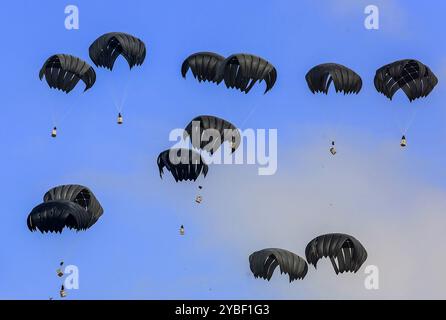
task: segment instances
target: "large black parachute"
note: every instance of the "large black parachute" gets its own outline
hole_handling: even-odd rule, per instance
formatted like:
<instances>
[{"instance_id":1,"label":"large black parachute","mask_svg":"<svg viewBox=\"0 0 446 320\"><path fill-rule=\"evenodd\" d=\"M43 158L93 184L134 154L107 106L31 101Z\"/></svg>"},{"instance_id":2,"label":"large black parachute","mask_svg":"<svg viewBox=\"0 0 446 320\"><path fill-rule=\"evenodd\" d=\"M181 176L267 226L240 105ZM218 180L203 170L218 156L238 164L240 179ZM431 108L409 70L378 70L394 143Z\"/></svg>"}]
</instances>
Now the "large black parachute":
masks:
<instances>
[{"instance_id":1,"label":"large black parachute","mask_svg":"<svg viewBox=\"0 0 446 320\"><path fill-rule=\"evenodd\" d=\"M269 248L252 253L249 257L250 268L256 279L259 277L269 281L273 274L276 267L279 266L281 274L285 273L289 275L289 281L291 282L298 279L303 279L306 275L308 270L308 266L305 260L292 252L283 249Z\"/></svg>"},{"instance_id":2,"label":"large black parachute","mask_svg":"<svg viewBox=\"0 0 446 320\"><path fill-rule=\"evenodd\" d=\"M203 115L195 117L186 127L185 130L184 137L190 136L192 141L192 145L196 148L204 150L212 154L219 148L221 144L227 141L231 144L232 153L236 150L240 144L241 137L238 129L231 123L225 120L215 116ZM214 140L214 136L207 136L213 133L209 130L215 130L215 134L219 134Z\"/></svg>"},{"instance_id":3,"label":"large black parachute","mask_svg":"<svg viewBox=\"0 0 446 320\"><path fill-rule=\"evenodd\" d=\"M357 239L349 235L338 233L333 233L331 234L321 235L309 242L306 248L305 252L308 263L314 265L315 269L319 259L323 257L329 257L336 273L337 274L345 272L352 272L356 273L367 258L367 251Z\"/></svg>"},{"instance_id":4,"label":"large black parachute","mask_svg":"<svg viewBox=\"0 0 446 320\"><path fill-rule=\"evenodd\" d=\"M91 59L97 67L103 67L112 70L116 59L121 54L128 62L130 69L143 63L146 55L146 48L144 42L132 35L120 32L110 32L112 33L107 33L101 36L92 43L89 48L89 54Z\"/></svg>"},{"instance_id":5,"label":"large black parachute","mask_svg":"<svg viewBox=\"0 0 446 320\"><path fill-rule=\"evenodd\" d=\"M313 94L320 92L327 94L331 83L333 82L335 87L336 92L342 92L346 94L354 93L358 94L362 87L362 81L359 75L352 70L342 65L334 63L324 63L316 66L309 70L305 77L309 88Z\"/></svg>"},{"instance_id":6,"label":"large black parachute","mask_svg":"<svg viewBox=\"0 0 446 320\"><path fill-rule=\"evenodd\" d=\"M237 54L234 54L225 59L219 66L219 73L218 77L222 77L225 83L228 88L235 88L243 92L248 93L257 81L261 82L265 80L266 86L264 93L266 93L273 88L277 78L277 72L274 66L264 59L255 55L241 53Z\"/></svg>"},{"instance_id":7,"label":"large black parachute","mask_svg":"<svg viewBox=\"0 0 446 320\"><path fill-rule=\"evenodd\" d=\"M103 213L103 209L94 195L91 190L84 186L80 185L61 185L51 189L44 195L43 202L32 210L27 219L28 228L32 231L38 230L43 233L48 232L62 232L64 227L77 230L85 230L91 227L99 218Z\"/></svg>"},{"instance_id":8,"label":"large black parachute","mask_svg":"<svg viewBox=\"0 0 446 320\"><path fill-rule=\"evenodd\" d=\"M377 70L374 80L374 84L377 91L383 94L391 100L398 89L402 89L410 101L414 100L421 97L426 97L433 89L437 85L438 80L434 73L427 66L416 60L410 59L406 59L393 62L382 67Z\"/></svg>"},{"instance_id":9,"label":"large black parachute","mask_svg":"<svg viewBox=\"0 0 446 320\"><path fill-rule=\"evenodd\" d=\"M200 82L204 81L213 82L219 84L222 80L222 78L218 78L217 72L219 66L222 61L224 61L224 57L212 52L199 52L189 56L182 64L181 71L183 78L186 78L186 75L189 69L191 70L194 77L196 79Z\"/></svg>"},{"instance_id":10,"label":"large black parachute","mask_svg":"<svg viewBox=\"0 0 446 320\"><path fill-rule=\"evenodd\" d=\"M160 153L157 159L157 164L159 169L160 177L162 178L164 166L169 171L170 171L176 182L185 180L194 181L202 174L206 177L208 170L208 166L202 159L200 154L193 150L181 148L172 148L164 151Z\"/></svg>"},{"instance_id":11,"label":"large black parachute","mask_svg":"<svg viewBox=\"0 0 446 320\"><path fill-rule=\"evenodd\" d=\"M85 91L92 87L96 80L96 75L94 70L88 63L77 57L65 54L57 54L50 57L46 60L39 73L40 81L44 77L50 87L58 89L68 93L75 87L79 80L81 80L86 84Z\"/></svg>"}]
</instances>

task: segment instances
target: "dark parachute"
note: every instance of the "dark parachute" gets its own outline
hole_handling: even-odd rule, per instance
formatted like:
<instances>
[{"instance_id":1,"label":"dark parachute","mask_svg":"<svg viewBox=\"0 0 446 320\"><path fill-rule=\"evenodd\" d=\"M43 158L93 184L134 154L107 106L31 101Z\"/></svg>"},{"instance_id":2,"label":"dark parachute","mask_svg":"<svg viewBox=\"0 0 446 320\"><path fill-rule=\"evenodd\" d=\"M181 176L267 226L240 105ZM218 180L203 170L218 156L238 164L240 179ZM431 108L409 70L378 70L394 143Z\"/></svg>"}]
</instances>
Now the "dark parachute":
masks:
<instances>
[{"instance_id":1,"label":"dark parachute","mask_svg":"<svg viewBox=\"0 0 446 320\"><path fill-rule=\"evenodd\" d=\"M204 150L212 154L219 148L221 144L227 141L231 144L232 153L236 150L240 144L241 138L239 130L231 123L223 119L214 116L202 115L194 118L185 128L184 138L190 136L192 141L192 145L196 148ZM205 130L216 130L214 131L220 135L215 140L213 136L207 136ZM206 131L210 134L213 132Z\"/></svg>"},{"instance_id":2,"label":"dark parachute","mask_svg":"<svg viewBox=\"0 0 446 320\"><path fill-rule=\"evenodd\" d=\"M250 268L256 279L259 277L269 281L273 274L276 267L280 265L280 273L285 273L289 275L289 281L291 282L298 279L303 279L306 275L308 270L308 266L305 260L292 252L283 249L269 248L252 253L249 257Z\"/></svg>"},{"instance_id":3,"label":"dark parachute","mask_svg":"<svg viewBox=\"0 0 446 320\"><path fill-rule=\"evenodd\" d=\"M92 43L89 48L89 54L91 59L97 67L103 67L112 70L116 59L121 54L128 62L130 69L143 63L146 55L146 48L144 42L134 36L120 32L110 32L112 33L107 33L101 36Z\"/></svg>"},{"instance_id":4,"label":"dark parachute","mask_svg":"<svg viewBox=\"0 0 446 320\"><path fill-rule=\"evenodd\" d=\"M277 78L277 72L274 66L262 58L254 55L246 54L233 54L227 58L220 64L217 78L223 78L225 83L228 88L235 88L243 92L248 93L257 81L261 82L264 80L266 84L265 94L266 93L273 88Z\"/></svg>"},{"instance_id":5,"label":"dark parachute","mask_svg":"<svg viewBox=\"0 0 446 320\"><path fill-rule=\"evenodd\" d=\"M362 81L359 75L352 70L342 65L334 63L324 63L326 64L321 64L314 67L306 74L306 79L308 86L312 93L316 93L321 92L327 94L331 83L334 82L336 92L342 92L346 94L354 93L358 94L362 87Z\"/></svg>"},{"instance_id":6,"label":"dark parachute","mask_svg":"<svg viewBox=\"0 0 446 320\"><path fill-rule=\"evenodd\" d=\"M77 230L85 230L91 227L99 218L103 213L103 209L94 195L89 188L79 185L62 185L50 189L44 196L43 202L32 210L27 219L28 228L32 231L38 230L42 232L62 232L64 227Z\"/></svg>"},{"instance_id":7,"label":"dark parachute","mask_svg":"<svg viewBox=\"0 0 446 320\"><path fill-rule=\"evenodd\" d=\"M329 257L336 273L337 274L345 272L352 272L356 273L367 258L367 253L365 249L359 241L353 237L349 235L337 233L333 233L315 237L307 246L305 252L308 263L314 265L315 269L319 259L323 257Z\"/></svg>"},{"instance_id":8,"label":"dark parachute","mask_svg":"<svg viewBox=\"0 0 446 320\"><path fill-rule=\"evenodd\" d=\"M384 95L391 100L398 89L402 89L411 102L412 101L421 97L426 97L438 83L438 79L431 70L427 66L416 60L405 59L393 62L378 69L374 78L374 82L376 90Z\"/></svg>"},{"instance_id":9,"label":"dark parachute","mask_svg":"<svg viewBox=\"0 0 446 320\"><path fill-rule=\"evenodd\" d=\"M65 54L56 54L46 60L39 73L40 81L45 76L46 81L51 88L55 88L63 91L67 93L71 91L75 87L79 80L81 80L86 84L85 91L92 87L96 79L96 75L94 70L88 63L77 57Z\"/></svg>"},{"instance_id":10,"label":"dark parachute","mask_svg":"<svg viewBox=\"0 0 446 320\"><path fill-rule=\"evenodd\" d=\"M194 181L198 178L201 173L206 176L208 171L208 167L201 157L201 155L193 150L181 148L167 149L159 154L157 161L160 175L161 179L163 174L163 169L165 166L167 170L170 171L176 182L186 180Z\"/></svg>"},{"instance_id":11,"label":"dark parachute","mask_svg":"<svg viewBox=\"0 0 446 320\"><path fill-rule=\"evenodd\" d=\"M193 75L199 82L206 81L213 82L219 84L222 80L222 78L218 78L217 75L218 68L221 62L224 61L224 57L212 52L201 52L190 55L188 58L186 58L181 67L181 71L183 78L186 78L186 75L189 69L191 69Z\"/></svg>"}]
</instances>

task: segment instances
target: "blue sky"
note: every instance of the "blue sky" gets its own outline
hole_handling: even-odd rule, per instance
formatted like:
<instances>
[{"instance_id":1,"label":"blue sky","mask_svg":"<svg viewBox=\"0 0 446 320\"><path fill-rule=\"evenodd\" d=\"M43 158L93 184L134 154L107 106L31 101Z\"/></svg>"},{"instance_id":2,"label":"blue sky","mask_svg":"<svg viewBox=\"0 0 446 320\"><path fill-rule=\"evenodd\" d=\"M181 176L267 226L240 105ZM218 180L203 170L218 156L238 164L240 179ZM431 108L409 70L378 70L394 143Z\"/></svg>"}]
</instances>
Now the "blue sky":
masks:
<instances>
[{"instance_id":1,"label":"blue sky","mask_svg":"<svg viewBox=\"0 0 446 320\"><path fill-rule=\"evenodd\" d=\"M446 5L438 1L371 1L380 8L380 30L365 30L363 9L372 2L351 0L313 1L152 1L31 1L6 1L1 11L2 43L2 127L2 222L0 226L0 299L45 299L56 296L60 281L54 273L60 260L80 267L80 289L69 293L68 299L162 299L273 298L292 299L319 298L444 298L440 285L446 281L441 265L446 261L441 233L444 228L446 174L443 168L446 160L444 90L443 79L446 72L446 45L443 40L442 15ZM275 176L258 176L255 166L213 166L203 184L203 204L195 205L196 183L175 184L169 175L160 180L156 165L156 156L171 145L167 136L172 129L184 127L195 115L212 114L247 128L278 129L278 170ZM326 232L345 232L356 236L370 252L367 264L378 264L382 273L381 289L371 293L363 288L364 273L336 277L329 267L311 271L305 280L291 284L277 271L270 283L251 277L247 255L262 248L280 246L304 256L305 244L315 236ZM49 55L68 52L89 61L88 47L100 34L118 30L136 35L147 44L147 56L144 65L129 72L125 59L118 59L113 73L97 68L97 81L92 89L82 94L82 83L68 95L52 90L38 79L38 71ZM180 74L181 63L191 52L212 51L225 55L240 52L254 53L274 63L279 77L272 91L263 96L263 84L254 88L248 95L211 84L198 84L189 73L185 81ZM55 236L28 232L26 217L50 187L68 183L89 185L105 209L104 215L88 232L68 232ZM410 104L401 92L391 102L375 91L372 81L377 67L403 58L415 58L428 65L440 81L430 96ZM312 95L303 78L312 65L333 61L350 67L363 77L363 89L358 96ZM70 3L80 7L80 30L64 29L64 7ZM416 110L416 117L407 134L410 146L403 152L398 146L401 133L398 123L407 121ZM117 126L114 99L121 99L126 94L123 126ZM50 139L53 112L60 117L58 139ZM327 149L333 134L336 138L339 153L334 160ZM181 223L188 229L185 238L177 234ZM418 273L422 260L423 276Z\"/></svg>"}]
</instances>

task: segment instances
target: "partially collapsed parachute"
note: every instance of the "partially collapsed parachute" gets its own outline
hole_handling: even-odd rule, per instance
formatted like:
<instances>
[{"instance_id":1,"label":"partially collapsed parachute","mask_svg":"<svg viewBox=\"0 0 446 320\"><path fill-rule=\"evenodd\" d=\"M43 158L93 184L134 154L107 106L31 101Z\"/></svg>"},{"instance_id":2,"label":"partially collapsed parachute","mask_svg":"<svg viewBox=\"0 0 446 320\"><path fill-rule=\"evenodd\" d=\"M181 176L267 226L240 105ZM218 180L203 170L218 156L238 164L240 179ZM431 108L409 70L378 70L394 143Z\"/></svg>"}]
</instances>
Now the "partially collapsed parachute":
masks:
<instances>
[{"instance_id":1,"label":"partially collapsed parachute","mask_svg":"<svg viewBox=\"0 0 446 320\"><path fill-rule=\"evenodd\" d=\"M50 57L46 60L39 73L40 81L44 77L50 87L58 89L68 93L75 87L79 80L82 80L85 84L85 91L92 87L96 80L96 75L94 70L88 63L77 57L65 54L57 54Z\"/></svg>"},{"instance_id":2,"label":"partially collapsed parachute","mask_svg":"<svg viewBox=\"0 0 446 320\"><path fill-rule=\"evenodd\" d=\"M315 269L319 259L323 257L329 257L336 273L337 274L345 272L352 272L356 273L367 258L367 252L360 242L352 236L338 233L333 233L331 234L321 235L312 240L307 246L305 252L308 263L314 265Z\"/></svg>"},{"instance_id":3,"label":"partially collapsed parachute","mask_svg":"<svg viewBox=\"0 0 446 320\"><path fill-rule=\"evenodd\" d=\"M289 275L289 281L291 282L298 279L303 279L306 275L308 270L308 266L305 260L292 252L283 249L269 248L252 253L249 257L250 268L256 279L259 277L269 281L273 274L276 267L279 266L281 273L285 273Z\"/></svg>"},{"instance_id":4,"label":"partially collapsed parachute","mask_svg":"<svg viewBox=\"0 0 446 320\"><path fill-rule=\"evenodd\" d=\"M375 76L374 81L375 87L377 91L383 94L391 100L398 89L402 89L411 102L417 98L426 97L438 83L438 79L428 67L417 60L406 59L393 62L378 69Z\"/></svg>"},{"instance_id":5,"label":"partially collapsed parachute","mask_svg":"<svg viewBox=\"0 0 446 320\"><path fill-rule=\"evenodd\" d=\"M120 32L110 32L112 33L107 33L101 36L92 43L89 48L89 54L91 59L97 67L103 67L112 70L116 59L121 54L128 62L130 69L143 63L146 55L146 48L144 42L132 35Z\"/></svg>"},{"instance_id":6,"label":"partially collapsed parachute","mask_svg":"<svg viewBox=\"0 0 446 320\"><path fill-rule=\"evenodd\" d=\"M331 83L333 82L335 87L336 92L342 92L346 94L354 93L358 94L362 87L362 81L359 75L352 70L342 65L334 63L324 63L326 64L321 64L314 67L306 74L306 79L308 86L312 93L316 93L321 92L327 94Z\"/></svg>"},{"instance_id":7,"label":"partially collapsed parachute","mask_svg":"<svg viewBox=\"0 0 446 320\"><path fill-rule=\"evenodd\" d=\"M79 185L62 185L50 189L44 196L43 202L32 210L27 219L28 228L32 231L38 230L43 233L48 232L62 232L64 227L77 230L85 230L91 227L99 218L103 213L103 209L94 195L89 188Z\"/></svg>"},{"instance_id":8,"label":"partially collapsed parachute","mask_svg":"<svg viewBox=\"0 0 446 320\"><path fill-rule=\"evenodd\" d=\"M223 78L225 83L228 88L235 88L243 92L248 93L257 81L261 82L265 80L266 86L265 93L272 89L277 79L277 72L274 66L264 59L255 55L239 53L241 54L234 54L225 59L221 64L219 68L219 77Z\"/></svg>"},{"instance_id":9,"label":"partially collapsed parachute","mask_svg":"<svg viewBox=\"0 0 446 320\"><path fill-rule=\"evenodd\" d=\"M186 127L184 135L185 137L189 136L191 138L192 144L195 148L201 149L211 153L212 154L219 148L221 144L227 141L231 144L232 153L236 150L240 144L241 137L238 129L231 123L223 119L214 116L204 115L195 117Z\"/></svg>"},{"instance_id":10,"label":"partially collapsed parachute","mask_svg":"<svg viewBox=\"0 0 446 320\"><path fill-rule=\"evenodd\" d=\"M160 176L162 178L164 166L169 171L170 171L176 182L186 180L194 181L202 174L206 177L208 170L208 166L203 160L198 152L189 149L179 148L173 148L161 152L157 160Z\"/></svg>"},{"instance_id":11,"label":"partially collapsed parachute","mask_svg":"<svg viewBox=\"0 0 446 320\"><path fill-rule=\"evenodd\" d=\"M218 84L223 80L217 77L217 73L219 65L223 60L224 62L224 57L212 52L200 52L190 55L183 63L181 69L182 76L185 78L188 71L190 69L193 75L199 82L206 81L213 82Z\"/></svg>"}]
</instances>

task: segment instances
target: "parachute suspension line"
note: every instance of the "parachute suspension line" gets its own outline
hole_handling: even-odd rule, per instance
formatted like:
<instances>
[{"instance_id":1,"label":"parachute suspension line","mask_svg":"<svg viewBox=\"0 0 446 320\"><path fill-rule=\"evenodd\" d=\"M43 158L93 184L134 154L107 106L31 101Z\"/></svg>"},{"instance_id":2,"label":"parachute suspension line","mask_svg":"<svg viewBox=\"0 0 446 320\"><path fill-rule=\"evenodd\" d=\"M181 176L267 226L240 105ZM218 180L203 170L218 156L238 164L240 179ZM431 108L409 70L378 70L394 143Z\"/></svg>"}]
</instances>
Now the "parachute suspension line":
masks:
<instances>
[{"instance_id":1,"label":"parachute suspension line","mask_svg":"<svg viewBox=\"0 0 446 320\"><path fill-rule=\"evenodd\" d=\"M239 126L240 128L244 128L243 127L248 120L249 120L256 110L258 106L258 104L255 105L255 106L251 108L251 109L247 115L244 119Z\"/></svg>"},{"instance_id":2,"label":"parachute suspension line","mask_svg":"<svg viewBox=\"0 0 446 320\"><path fill-rule=\"evenodd\" d=\"M407 134L408 130L410 129L414 122L418 113L418 109L420 108L415 108L415 110L411 110L410 118L406 125L403 129L404 129L403 132L404 135Z\"/></svg>"}]
</instances>

